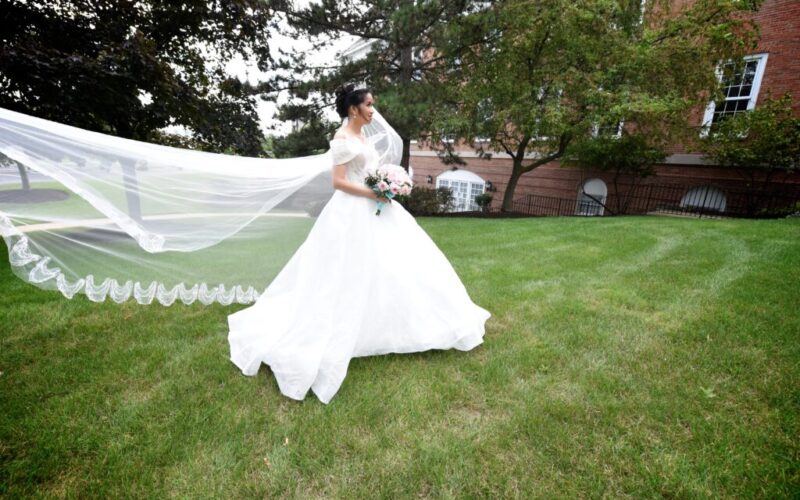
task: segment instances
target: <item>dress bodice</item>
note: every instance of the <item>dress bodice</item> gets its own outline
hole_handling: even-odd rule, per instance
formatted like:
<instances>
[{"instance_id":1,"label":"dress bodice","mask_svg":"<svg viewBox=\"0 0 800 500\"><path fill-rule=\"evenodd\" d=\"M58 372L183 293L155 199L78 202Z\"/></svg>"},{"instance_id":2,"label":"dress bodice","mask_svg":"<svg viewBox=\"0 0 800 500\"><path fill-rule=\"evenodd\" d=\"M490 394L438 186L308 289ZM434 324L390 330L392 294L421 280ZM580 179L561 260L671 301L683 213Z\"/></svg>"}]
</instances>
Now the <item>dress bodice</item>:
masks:
<instances>
[{"instance_id":1,"label":"dress bodice","mask_svg":"<svg viewBox=\"0 0 800 500\"><path fill-rule=\"evenodd\" d=\"M364 180L367 174L367 170L371 168L375 168L378 160L378 154L373 144L369 142L364 142L356 137L349 137L345 138L336 138L330 141L331 149L330 149L333 159L333 165L339 165L343 164L347 165L346 177L350 181L361 184Z\"/></svg>"}]
</instances>

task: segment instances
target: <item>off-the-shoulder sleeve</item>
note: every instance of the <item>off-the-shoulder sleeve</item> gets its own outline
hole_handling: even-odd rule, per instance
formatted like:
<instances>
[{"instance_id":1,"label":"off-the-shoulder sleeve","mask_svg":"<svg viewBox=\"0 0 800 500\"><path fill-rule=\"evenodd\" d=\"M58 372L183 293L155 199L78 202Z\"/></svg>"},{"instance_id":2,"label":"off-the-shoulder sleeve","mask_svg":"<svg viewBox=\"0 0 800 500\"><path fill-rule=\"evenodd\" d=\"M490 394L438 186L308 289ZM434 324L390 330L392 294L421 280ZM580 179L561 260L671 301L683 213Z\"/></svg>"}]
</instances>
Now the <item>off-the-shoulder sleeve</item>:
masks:
<instances>
[{"instance_id":1,"label":"off-the-shoulder sleeve","mask_svg":"<svg viewBox=\"0 0 800 500\"><path fill-rule=\"evenodd\" d=\"M358 146L351 141L346 139L334 139L329 142L334 165L339 165L347 163L358 154Z\"/></svg>"}]
</instances>

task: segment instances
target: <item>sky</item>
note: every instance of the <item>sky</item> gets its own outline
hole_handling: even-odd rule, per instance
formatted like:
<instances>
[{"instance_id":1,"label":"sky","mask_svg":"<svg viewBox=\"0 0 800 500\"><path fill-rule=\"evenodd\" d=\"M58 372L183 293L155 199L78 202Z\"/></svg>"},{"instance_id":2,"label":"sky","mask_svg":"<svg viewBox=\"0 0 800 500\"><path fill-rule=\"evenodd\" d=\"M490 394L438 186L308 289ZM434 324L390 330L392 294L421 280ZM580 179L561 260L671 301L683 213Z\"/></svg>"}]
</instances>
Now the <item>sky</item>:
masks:
<instances>
[{"instance_id":1,"label":"sky","mask_svg":"<svg viewBox=\"0 0 800 500\"><path fill-rule=\"evenodd\" d=\"M265 134L283 135L291 131L291 122L283 123L273 119L276 109L276 104L259 99L257 109L262 129ZM255 63L246 61L241 56L228 64L226 70L232 75L237 76L241 81L248 80L252 83L264 80L271 73L263 73L256 67ZM308 61L312 64L323 64L334 59L337 51L341 51L356 41L357 37L347 35L336 41L329 47L308 55ZM270 50L277 56L279 47L286 51L309 51L312 45L309 40L290 38L273 31L271 35ZM333 121L340 121L332 106L326 110L327 118ZM287 91L279 94L278 103L282 104L288 101ZM308 0L295 0L295 6L308 4ZM277 129L273 131L267 128L273 125L278 125Z\"/></svg>"}]
</instances>

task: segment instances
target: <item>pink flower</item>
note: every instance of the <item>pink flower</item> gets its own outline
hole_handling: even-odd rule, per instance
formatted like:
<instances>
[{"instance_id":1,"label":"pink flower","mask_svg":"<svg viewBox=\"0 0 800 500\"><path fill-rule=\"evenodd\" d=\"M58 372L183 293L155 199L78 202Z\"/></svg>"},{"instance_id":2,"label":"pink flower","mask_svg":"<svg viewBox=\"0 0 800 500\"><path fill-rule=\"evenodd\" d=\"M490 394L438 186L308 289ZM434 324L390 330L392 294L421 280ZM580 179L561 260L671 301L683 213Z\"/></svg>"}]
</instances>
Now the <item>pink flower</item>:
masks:
<instances>
[{"instance_id":1,"label":"pink flower","mask_svg":"<svg viewBox=\"0 0 800 500\"><path fill-rule=\"evenodd\" d=\"M389 184L388 184L384 181L380 181L379 183L378 181L377 188L381 191L386 191L388 188L389 190Z\"/></svg>"},{"instance_id":2,"label":"pink flower","mask_svg":"<svg viewBox=\"0 0 800 500\"><path fill-rule=\"evenodd\" d=\"M390 189L392 193L397 194L400 190L400 186L399 186L393 182L390 186Z\"/></svg>"}]
</instances>

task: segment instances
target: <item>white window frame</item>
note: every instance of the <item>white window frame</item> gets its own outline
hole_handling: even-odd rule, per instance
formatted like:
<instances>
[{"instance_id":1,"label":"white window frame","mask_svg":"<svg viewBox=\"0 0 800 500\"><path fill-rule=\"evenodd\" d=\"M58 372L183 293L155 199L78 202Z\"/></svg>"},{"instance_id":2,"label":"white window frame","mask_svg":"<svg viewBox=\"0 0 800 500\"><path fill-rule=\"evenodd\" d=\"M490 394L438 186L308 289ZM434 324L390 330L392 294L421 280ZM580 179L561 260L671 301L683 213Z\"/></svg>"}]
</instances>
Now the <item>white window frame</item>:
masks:
<instances>
[{"instance_id":1,"label":"white window frame","mask_svg":"<svg viewBox=\"0 0 800 500\"><path fill-rule=\"evenodd\" d=\"M557 103L557 107L560 107L561 99L563 95L563 88L559 88L556 92L556 98L558 99ZM547 141L551 140L551 136L544 136L536 135L533 139L540 142L543 141ZM540 100L543 96L544 92L544 88L540 87L537 92L537 95ZM538 119L537 124L538 126Z\"/></svg>"},{"instance_id":2,"label":"white window frame","mask_svg":"<svg viewBox=\"0 0 800 500\"><path fill-rule=\"evenodd\" d=\"M758 61L746 110L749 111L755 108L768 57L768 53L761 53L744 56L743 62L756 60ZM712 98L707 105L705 110L700 133L701 137L707 137L711 125L713 120L716 104ZM727 63L718 63L716 71L717 78L721 83L722 75L722 65ZM733 100L741 100L741 98L734 98ZM726 96L725 101L729 100Z\"/></svg>"},{"instance_id":3,"label":"white window frame","mask_svg":"<svg viewBox=\"0 0 800 500\"><path fill-rule=\"evenodd\" d=\"M580 188L576 201L575 215L584 216L601 216L604 214L605 204L608 198L608 188L606 182L599 178L591 178L583 181ZM601 195L590 195L585 191L586 185L590 182L595 180L601 183L606 194ZM600 201L599 203L589 196L599 197Z\"/></svg>"},{"instance_id":4,"label":"white window frame","mask_svg":"<svg viewBox=\"0 0 800 500\"><path fill-rule=\"evenodd\" d=\"M476 211L481 209L475 201L475 197L486 192L486 184L484 180L480 182L476 181L457 179L443 179L437 176L435 184L435 188L446 187L450 188L453 193L454 205L453 212L470 211ZM466 192L453 189L455 183L459 183L459 187L466 185ZM464 193L464 196L459 195ZM473 195L476 191L478 193Z\"/></svg>"},{"instance_id":5,"label":"white window frame","mask_svg":"<svg viewBox=\"0 0 800 500\"><path fill-rule=\"evenodd\" d=\"M617 128L615 133L609 136L610 138L615 139L619 139L622 135L624 124L624 120L620 120L617 124ZM592 125L592 137L597 138L600 133L600 125L595 121Z\"/></svg>"},{"instance_id":6,"label":"white window frame","mask_svg":"<svg viewBox=\"0 0 800 500\"><path fill-rule=\"evenodd\" d=\"M624 124L624 120L620 120L617 124L617 128L615 133L609 137L613 139L617 139L621 137ZM592 138L597 138L600 133L600 124L596 121L592 121L591 134ZM603 87L598 85L598 91L602 91Z\"/></svg>"}]
</instances>

